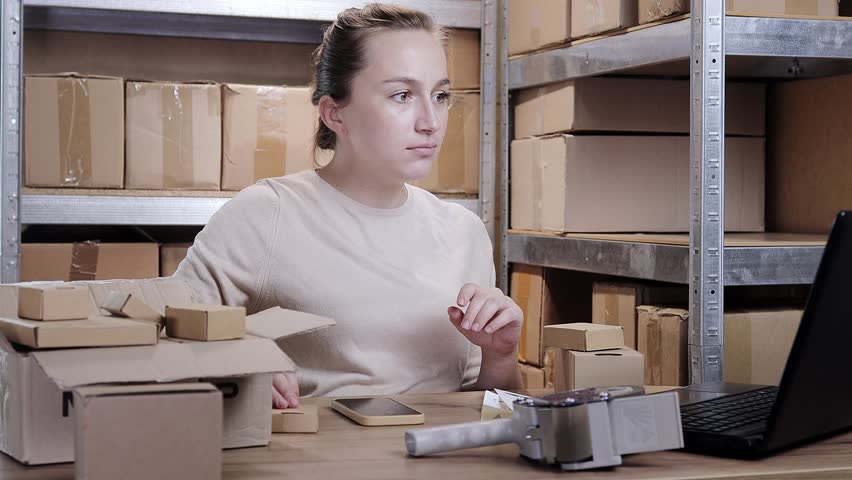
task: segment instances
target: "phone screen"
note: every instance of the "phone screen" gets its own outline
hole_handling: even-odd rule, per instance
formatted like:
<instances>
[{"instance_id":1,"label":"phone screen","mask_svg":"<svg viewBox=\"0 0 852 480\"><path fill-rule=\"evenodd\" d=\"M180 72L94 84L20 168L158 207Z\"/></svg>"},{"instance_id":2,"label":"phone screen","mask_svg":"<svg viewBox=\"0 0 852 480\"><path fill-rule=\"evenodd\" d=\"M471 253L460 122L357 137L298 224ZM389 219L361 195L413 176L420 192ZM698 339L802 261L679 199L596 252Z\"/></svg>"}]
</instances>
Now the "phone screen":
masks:
<instances>
[{"instance_id":1,"label":"phone screen","mask_svg":"<svg viewBox=\"0 0 852 480\"><path fill-rule=\"evenodd\" d=\"M389 416L412 415L418 415L422 413L389 398L352 398L350 399L337 399L336 402L364 416Z\"/></svg>"}]
</instances>

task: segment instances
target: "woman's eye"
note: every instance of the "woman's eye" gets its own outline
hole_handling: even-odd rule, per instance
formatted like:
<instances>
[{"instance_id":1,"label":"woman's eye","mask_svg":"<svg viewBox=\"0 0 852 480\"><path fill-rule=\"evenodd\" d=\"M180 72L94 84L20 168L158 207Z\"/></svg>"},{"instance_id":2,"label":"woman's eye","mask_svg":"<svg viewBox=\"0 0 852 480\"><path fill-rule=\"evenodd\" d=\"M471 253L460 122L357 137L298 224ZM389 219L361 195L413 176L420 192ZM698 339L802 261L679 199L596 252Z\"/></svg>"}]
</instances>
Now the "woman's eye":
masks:
<instances>
[{"instance_id":1,"label":"woman's eye","mask_svg":"<svg viewBox=\"0 0 852 480\"><path fill-rule=\"evenodd\" d=\"M411 96L410 92L400 92L398 93L393 95L392 98L396 100L397 102L404 103L410 100Z\"/></svg>"},{"instance_id":2,"label":"woman's eye","mask_svg":"<svg viewBox=\"0 0 852 480\"><path fill-rule=\"evenodd\" d=\"M441 92L437 94L436 93L435 98L438 103L447 103L449 100L450 96L451 95L445 92Z\"/></svg>"}]
</instances>

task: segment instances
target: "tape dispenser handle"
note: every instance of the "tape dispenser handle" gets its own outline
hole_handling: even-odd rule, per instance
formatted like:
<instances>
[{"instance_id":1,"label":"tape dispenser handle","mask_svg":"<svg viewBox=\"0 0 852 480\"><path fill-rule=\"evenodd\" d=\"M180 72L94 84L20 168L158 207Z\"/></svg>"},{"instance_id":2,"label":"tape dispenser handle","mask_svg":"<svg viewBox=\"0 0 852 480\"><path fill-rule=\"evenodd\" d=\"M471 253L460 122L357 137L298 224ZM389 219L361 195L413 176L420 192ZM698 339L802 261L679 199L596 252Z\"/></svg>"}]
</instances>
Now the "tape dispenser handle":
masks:
<instances>
[{"instance_id":1,"label":"tape dispenser handle","mask_svg":"<svg viewBox=\"0 0 852 480\"><path fill-rule=\"evenodd\" d=\"M409 455L417 457L462 449L517 442L512 419L508 418L482 422L474 422L413 430L405 432L405 443Z\"/></svg>"}]
</instances>

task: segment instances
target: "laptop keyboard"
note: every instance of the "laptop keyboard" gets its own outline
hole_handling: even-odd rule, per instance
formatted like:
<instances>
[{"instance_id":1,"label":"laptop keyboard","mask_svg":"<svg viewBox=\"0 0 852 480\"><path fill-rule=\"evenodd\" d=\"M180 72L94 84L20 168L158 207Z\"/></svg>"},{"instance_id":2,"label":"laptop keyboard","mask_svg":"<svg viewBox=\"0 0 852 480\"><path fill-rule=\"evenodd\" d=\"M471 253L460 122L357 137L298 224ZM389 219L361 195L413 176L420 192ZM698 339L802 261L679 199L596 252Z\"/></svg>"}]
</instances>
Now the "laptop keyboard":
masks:
<instances>
[{"instance_id":1,"label":"laptop keyboard","mask_svg":"<svg viewBox=\"0 0 852 480\"><path fill-rule=\"evenodd\" d=\"M759 390L728 396L695 404L681 406L682 425L684 430L700 432L719 433L749 427L767 420L777 395L777 387L768 387Z\"/></svg>"}]
</instances>

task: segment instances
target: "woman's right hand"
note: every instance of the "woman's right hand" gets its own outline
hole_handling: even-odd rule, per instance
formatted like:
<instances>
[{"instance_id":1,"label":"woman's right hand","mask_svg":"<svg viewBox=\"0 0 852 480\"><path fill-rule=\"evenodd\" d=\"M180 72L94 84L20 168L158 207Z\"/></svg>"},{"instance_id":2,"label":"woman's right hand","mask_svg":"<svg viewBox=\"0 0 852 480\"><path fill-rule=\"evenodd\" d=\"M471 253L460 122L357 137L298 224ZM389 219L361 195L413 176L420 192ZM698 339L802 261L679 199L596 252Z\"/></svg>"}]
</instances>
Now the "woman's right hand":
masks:
<instances>
[{"instance_id":1,"label":"woman's right hand","mask_svg":"<svg viewBox=\"0 0 852 480\"><path fill-rule=\"evenodd\" d=\"M273 394L272 404L273 408L280 409L295 408L299 406L299 388L296 376L294 372L285 372L283 373L274 373L272 378L273 380L273 386L272 390Z\"/></svg>"}]
</instances>

